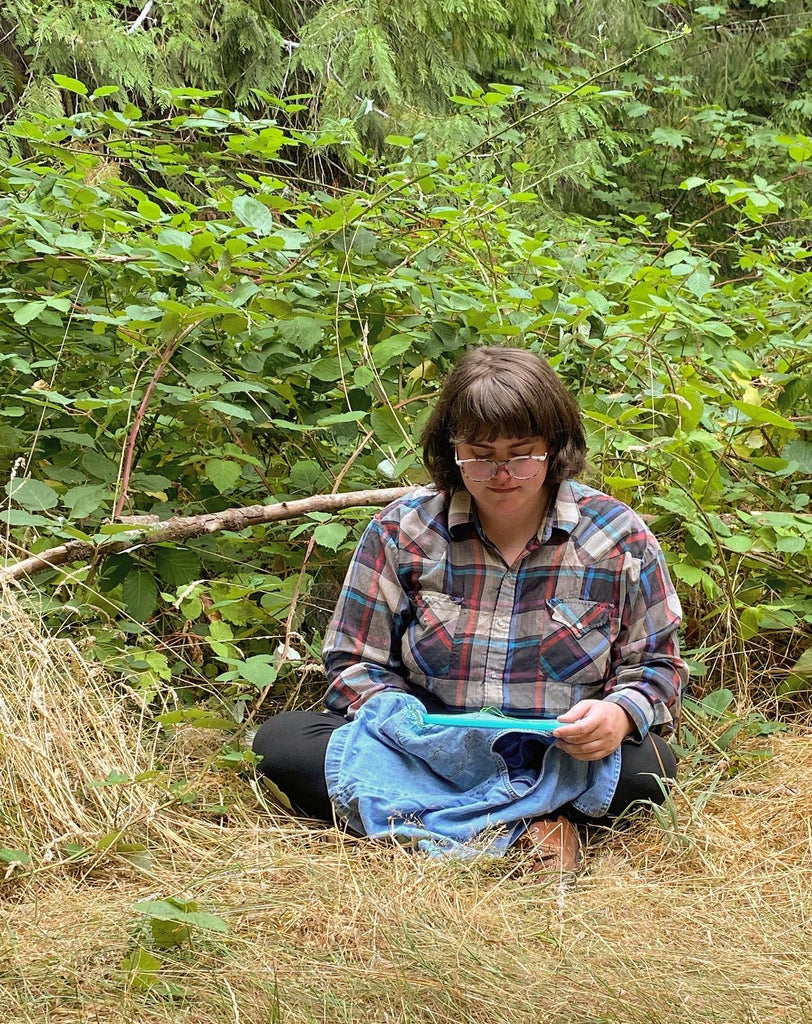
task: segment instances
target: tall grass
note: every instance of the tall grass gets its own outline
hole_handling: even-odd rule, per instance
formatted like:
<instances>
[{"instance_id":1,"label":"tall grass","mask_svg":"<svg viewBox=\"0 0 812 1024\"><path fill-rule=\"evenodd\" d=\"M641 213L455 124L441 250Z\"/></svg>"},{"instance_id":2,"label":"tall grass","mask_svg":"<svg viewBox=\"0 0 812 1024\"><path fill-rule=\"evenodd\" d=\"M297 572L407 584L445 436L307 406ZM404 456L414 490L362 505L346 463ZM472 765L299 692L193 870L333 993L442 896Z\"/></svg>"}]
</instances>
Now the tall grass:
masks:
<instances>
[{"instance_id":1,"label":"tall grass","mask_svg":"<svg viewBox=\"0 0 812 1024\"><path fill-rule=\"evenodd\" d=\"M812 738L808 733L772 738L774 757L747 761L746 748L739 753L742 769L731 779L726 763L708 758L680 782L672 817L647 818L592 838L587 871L573 890L526 875L519 855L467 864L428 860L396 847L370 844L291 817L267 804L260 789L214 766L219 741L213 733L183 729L164 739L140 707L87 664L72 643L43 636L6 594L0 624L0 847L27 850L31 862L9 868L0 890L0 1011L11 1024L182 1021L188 1024L358 1022L418 1024L574 1022L640 1024L691 1022L812 1021L812 977L809 973L812 846ZM229 925L225 934L199 927L175 948L161 949L138 902L171 898L191 899ZM159 964L153 973L123 968L141 948Z\"/></svg>"}]
</instances>

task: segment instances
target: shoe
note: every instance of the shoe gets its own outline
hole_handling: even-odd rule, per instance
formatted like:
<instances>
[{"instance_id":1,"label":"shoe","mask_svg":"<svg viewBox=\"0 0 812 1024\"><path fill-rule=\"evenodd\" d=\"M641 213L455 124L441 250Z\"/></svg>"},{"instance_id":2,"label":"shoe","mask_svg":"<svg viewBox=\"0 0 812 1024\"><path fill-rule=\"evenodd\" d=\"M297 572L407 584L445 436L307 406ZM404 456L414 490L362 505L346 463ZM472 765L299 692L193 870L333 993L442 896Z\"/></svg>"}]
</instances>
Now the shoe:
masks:
<instances>
[{"instance_id":1,"label":"shoe","mask_svg":"<svg viewBox=\"0 0 812 1024\"><path fill-rule=\"evenodd\" d=\"M584 859L579 834L575 825L564 814L536 819L529 825L527 831L519 838L519 846L535 854L535 859L529 870L534 873L554 873L560 875L574 875L582 870Z\"/></svg>"}]
</instances>

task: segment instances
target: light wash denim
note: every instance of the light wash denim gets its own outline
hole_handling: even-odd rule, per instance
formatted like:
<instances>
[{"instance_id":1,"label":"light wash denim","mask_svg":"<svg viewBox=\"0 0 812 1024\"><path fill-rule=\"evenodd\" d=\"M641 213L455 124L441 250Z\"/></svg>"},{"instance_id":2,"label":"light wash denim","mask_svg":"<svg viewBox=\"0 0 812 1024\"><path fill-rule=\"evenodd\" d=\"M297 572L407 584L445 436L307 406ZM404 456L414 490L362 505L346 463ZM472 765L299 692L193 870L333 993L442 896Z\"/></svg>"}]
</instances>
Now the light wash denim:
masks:
<instances>
[{"instance_id":1,"label":"light wash denim","mask_svg":"<svg viewBox=\"0 0 812 1024\"><path fill-rule=\"evenodd\" d=\"M534 819L570 803L589 817L602 817L610 805L620 774L621 750L597 761L581 762L560 751L551 736L514 727L502 731L423 724L423 705L416 697L395 691L376 695L361 707L352 721L333 732L326 752L325 773L328 790L338 817L356 832L375 838L389 837L410 843L434 855L449 854L465 857L480 854L502 855Z\"/></svg>"}]
</instances>

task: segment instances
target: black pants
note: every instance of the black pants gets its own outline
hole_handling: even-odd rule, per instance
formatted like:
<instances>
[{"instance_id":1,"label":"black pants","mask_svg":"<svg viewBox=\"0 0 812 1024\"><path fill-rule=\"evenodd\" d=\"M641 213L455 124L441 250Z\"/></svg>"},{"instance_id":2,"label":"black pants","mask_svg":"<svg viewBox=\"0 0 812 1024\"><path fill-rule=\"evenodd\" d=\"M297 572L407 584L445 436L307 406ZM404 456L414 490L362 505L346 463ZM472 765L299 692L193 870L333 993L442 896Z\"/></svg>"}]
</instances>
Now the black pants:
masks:
<instances>
[{"instance_id":1,"label":"black pants","mask_svg":"<svg viewBox=\"0 0 812 1024\"><path fill-rule=\"evenodd\" d=\"M265 722L258 730L253 743L253 751L262 758L258 769L274 782L296 808L311 817L327 821L334 820L324 775L324 764L327 747L332 731L348 723L344 717L332 713L290 712L278 715ZM589 818L572 808L566 810L568 817L580 824L608 824L636 801L645 800L662 803L666 793L658 780L675 778L676 760L667 743L659 736L649 733L642 742L628 739L621 746L621 772L616 792L606 816L600 819Z\"/></svg>"}]
</instances>

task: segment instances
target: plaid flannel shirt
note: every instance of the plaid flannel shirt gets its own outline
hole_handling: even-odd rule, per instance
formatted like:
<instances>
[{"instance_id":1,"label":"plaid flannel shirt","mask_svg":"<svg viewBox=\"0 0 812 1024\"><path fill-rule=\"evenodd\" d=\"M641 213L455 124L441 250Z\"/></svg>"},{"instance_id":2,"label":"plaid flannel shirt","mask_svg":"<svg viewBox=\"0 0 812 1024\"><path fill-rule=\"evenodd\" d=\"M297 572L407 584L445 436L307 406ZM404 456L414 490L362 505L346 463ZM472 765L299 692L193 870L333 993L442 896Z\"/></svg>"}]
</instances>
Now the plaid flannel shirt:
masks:
<instances>
[{"instance_id":1,"label":"plaid flannel shirt","mask_svg":"<svg viewBox=\"0 0 812 1024\"><path fill-rule=\"evenodd\" d=\"M688 670L679 656L677 633L682 613L659 544L641 520L624 503L573 480L563 481L537 533L511 566L483 533L470 495L463 489L449 496L430 487L422 488L386 507L370 522L354 554L323 647L329 687L324 700L328 709L350 716L371 696L386 689L432 696L452 711L468 711L490 706L528 717L556 717L584 698L602 698L622 705L640 734L671 731Z\"/></svg>"}]
</instances>

